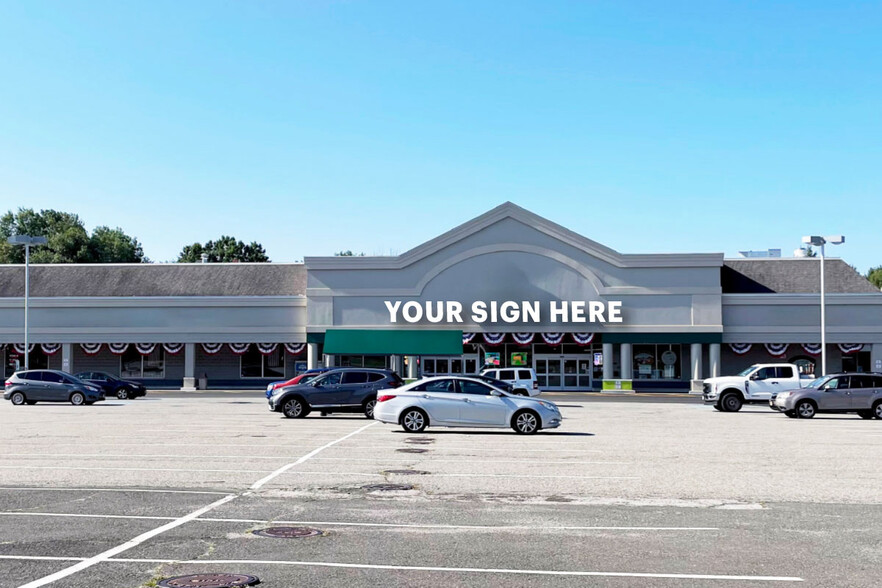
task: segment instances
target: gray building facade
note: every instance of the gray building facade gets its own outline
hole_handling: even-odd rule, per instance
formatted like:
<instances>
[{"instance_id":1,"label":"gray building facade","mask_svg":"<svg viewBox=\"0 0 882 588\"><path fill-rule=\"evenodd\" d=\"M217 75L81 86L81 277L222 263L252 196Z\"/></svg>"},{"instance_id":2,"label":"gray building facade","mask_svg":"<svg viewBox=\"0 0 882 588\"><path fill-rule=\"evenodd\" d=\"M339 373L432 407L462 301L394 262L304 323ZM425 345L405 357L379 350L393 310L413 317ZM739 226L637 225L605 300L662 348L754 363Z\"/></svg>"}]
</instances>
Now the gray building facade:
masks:
<instances>
[{"instance_id":1,"label":"gray building facade","mask_svg":"<svg viewBox=\"0 0 882 588\"><path fill-rule=\"evenodd\" d=\"M806 372L815 370L819 353L819 263L815 258L725 260L722 254L622 254L508 202L401 255L385 257L307 257L303 264L180 264L31 266L31 362L72 371L102 370L145 381L148 385L193 388L203 377L211 387L260 386L321 364L387 366L409 376L472 373L485 364L534 367L543 389L593 390L616 387L658 391L695 389L698 380L764 361L797 360ZM882 294L841 260L826 260L828 369L882 370ZM23 357L23 267L0 265L0 336L7 375Z\"/></svg>"}]
</instances>

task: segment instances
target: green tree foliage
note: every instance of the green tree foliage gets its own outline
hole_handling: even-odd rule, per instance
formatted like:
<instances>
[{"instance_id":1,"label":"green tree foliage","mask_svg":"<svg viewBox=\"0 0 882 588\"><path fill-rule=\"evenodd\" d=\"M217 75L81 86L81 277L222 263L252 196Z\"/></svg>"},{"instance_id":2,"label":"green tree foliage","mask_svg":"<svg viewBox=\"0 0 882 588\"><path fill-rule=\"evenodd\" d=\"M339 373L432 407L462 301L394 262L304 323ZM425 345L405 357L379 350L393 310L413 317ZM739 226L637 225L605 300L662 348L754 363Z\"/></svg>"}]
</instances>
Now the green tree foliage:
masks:
<instances>
[{"instance_id":1,"label":"green tree foliage","mask_svg":"<svg viewBox=\"0 0 882 588\"><path fill-rule=\"evenodd\" d=\"M204 244L196 243L184 247L177 260L180 263L191 263L200 262L203 253L207 254L209 262L270 262L262 245L256 242L248 244L229 236L222 236L216 241L209 241Z\"/></svg>"},{"instance_id":2,"label":"green tree foliage","mask_svg":"<svg viewBox=\"0 0 882 588\"><path fill-rule=\"evenodd\" d=\"M148 262L137 239L128 236L119 228L98 227L90 237L78 215L52 210L42 210L38 212L32 209L21 208L16 212L9 211L0 218L0 263L24 263L24 248L7 242L9 236L22 234L47 237L49 243L31 249L31 263L131 263Z\"/></svg>"},{"instance_id":3,"label":"green tree foliage","mask_svg":"<svg viewBox=\"0 0 882 588\"><path fill-rule=\"evenodd\" d=\"M345 257L352 256L365 256L365 253L361 253L357 254L354 253L350 250L342 251L336 252L334 255L337 256L347 256Z\"/></svg>"},{"instance_id":4,"label":"green tree foliage","mask_svg":"<svg viewBox=\"0 0 882 588\"><path fill-rule=\"evenodd\" d=\"M866 277L872 284L878 288L882 289L882 266L877 266L870 269L867 274Z\"/></svg>"}]
</instances>

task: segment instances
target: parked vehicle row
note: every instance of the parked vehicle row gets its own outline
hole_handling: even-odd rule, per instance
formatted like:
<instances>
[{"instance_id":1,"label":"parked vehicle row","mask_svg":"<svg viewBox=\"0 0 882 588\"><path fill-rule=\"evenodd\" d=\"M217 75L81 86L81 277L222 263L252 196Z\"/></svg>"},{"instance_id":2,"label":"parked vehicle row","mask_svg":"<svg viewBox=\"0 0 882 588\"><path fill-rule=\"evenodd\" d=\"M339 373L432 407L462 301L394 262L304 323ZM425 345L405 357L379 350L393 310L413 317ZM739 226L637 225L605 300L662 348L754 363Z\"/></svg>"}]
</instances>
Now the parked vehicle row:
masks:
<instances>
[{"instance_id":1,"label":"parked vehicle row","mask_svg":"<svg viewBox=\"0 0 882 588\"><path fill-rule=\"evenodd\" d=\"M105 395L102 389L65 372L54 370L30 370L15 373L5 381L4 399L10 400L13 405L34 404L38 402L69 402L73 405L89 405L105 399Z\"/></svg>"}]
</instances>

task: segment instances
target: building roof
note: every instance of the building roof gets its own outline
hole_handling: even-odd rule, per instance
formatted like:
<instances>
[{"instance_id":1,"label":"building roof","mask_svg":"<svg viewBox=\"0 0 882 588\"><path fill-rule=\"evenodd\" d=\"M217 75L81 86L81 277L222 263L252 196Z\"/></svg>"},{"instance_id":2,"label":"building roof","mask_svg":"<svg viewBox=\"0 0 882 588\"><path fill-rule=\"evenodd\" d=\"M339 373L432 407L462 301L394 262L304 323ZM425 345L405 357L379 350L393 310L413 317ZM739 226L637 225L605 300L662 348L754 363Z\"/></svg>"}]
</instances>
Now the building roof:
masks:
<instances>
[{"instance_id":1,"label":"building roof","mask_svg":"<svg viewBox=\"0 0 882 588\"><path fill-rule=\"evenodd\" d=\"M725 259L721 272L721 284L723 293L820 293L820 263L818 258L770 258L768 259ZM825 262L825 292L830 293L880 294L880 290L874 286L854 269L842 260L827 258Z\"/></svg>"},{"instance_id":2,"label":"building roof","mask_svg":"<svg viewBox=\"0 0 882 588\"><path fill-rule=\"evenodd\" d=\"M30 269L30 296L39 297L228 296L306 296L306 270L304 264L252 263L209 263L201 264L171 263L167 264L31 264ZM22 297L24 293L24 265L0 265L0 298Z\"/></svg>"}]
</instances>

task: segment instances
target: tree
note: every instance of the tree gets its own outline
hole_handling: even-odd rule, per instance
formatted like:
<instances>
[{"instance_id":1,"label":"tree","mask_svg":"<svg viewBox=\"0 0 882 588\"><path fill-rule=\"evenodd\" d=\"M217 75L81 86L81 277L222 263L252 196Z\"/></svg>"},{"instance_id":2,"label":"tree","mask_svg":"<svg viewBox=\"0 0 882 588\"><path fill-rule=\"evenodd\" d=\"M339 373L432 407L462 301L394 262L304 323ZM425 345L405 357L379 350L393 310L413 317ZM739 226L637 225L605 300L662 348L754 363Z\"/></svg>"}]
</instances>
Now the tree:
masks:
<instances>
[{"instance_id":1,"label":"tree","mask_svg":"<svg viewBox=\"0 0 882 588\"><path fill-rule=\"evenodd\" d=\"M807 257L812 258L817 257L818 253L813 249L811 245L806 245L803 249L804 253L804 257Z\"/></svg>"},{"instance_id":2,"label":"tree","mask_svg":"<svg viewBox=\"0 0 882 588\"><path fill-rule=\"evenodd\" d=\"M876 267L870 268L866 276L867 280L868 280L876 287L882 289L882 266L878 266Z\"/></svg>"},{"instance_id":3,"label":"tree","mask_svg":"<svg viewBox=\"0 0 882 588\"><path fill-rule=\"evenodd\" d=\"M37 212L32 209L21 208L15 213L9 211L0 218L0 263L24 263L24 248L7 243L7 238L13 235L45 236L48 240L47 245L31 248L31 263L77 263L146 262L140 243L119 229L112 230L105 227L98 227L90 237L81 219L75 214L52 210L42 210Z\"/></svg>"},{"instance_id":4,"label":"tree","mask_svg":"<svg viewBox=\"0 0 882 588\"><path fill-rule=\"evenodd\" d=\"M342 256L346 257L353 256L361 256L361 257L365 256L365 253L361 253L357 254L354 253L350 250L342 251L336 252L334 255L337 256Z\"/></svg>"},{"instance_id":5,"label":"tree","mask_svg":"<svg viewBox=\"0 0 882 588\"><path fill-rule=\"evenodd\" d=\"M180 263L191 263L200 262L202 254L208 254L208 262L270 262L262 245L256 242L248 244L229 236L222 236L216 241L209 241L204 244L196 243L184 247L177 260Z\"/></svg>"}]
</instances>

